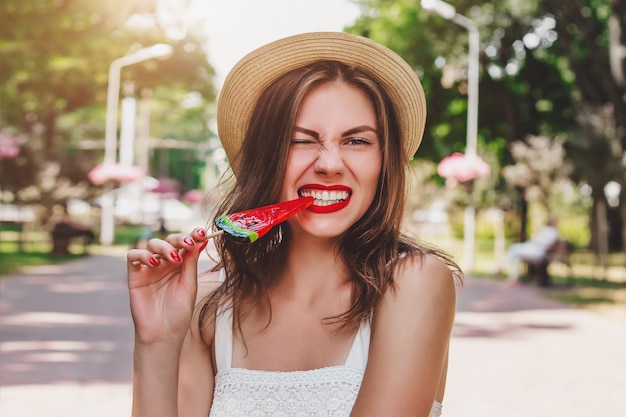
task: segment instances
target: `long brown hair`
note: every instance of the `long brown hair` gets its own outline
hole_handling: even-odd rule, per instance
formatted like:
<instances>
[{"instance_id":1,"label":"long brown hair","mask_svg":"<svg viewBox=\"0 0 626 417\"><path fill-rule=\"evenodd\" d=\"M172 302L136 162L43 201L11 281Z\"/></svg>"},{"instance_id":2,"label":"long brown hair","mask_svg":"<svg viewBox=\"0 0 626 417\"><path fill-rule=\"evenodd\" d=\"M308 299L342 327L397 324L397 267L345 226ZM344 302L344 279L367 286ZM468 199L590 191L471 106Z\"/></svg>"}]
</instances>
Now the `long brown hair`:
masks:
<instances>
[{"instance_id":1,"label":"long brown hair","mask_svg":"<svg viewBox=\"0 0 626 417\"><path fill-rule=\"evenodd\" d=\"M277 202L280 196L291 141L300 104L307 93L322 83L342 81L358 88L370 98L376 112L378 133L381 140L382 166L375 199L367 211L341 238L337 248L340 257L346 265L353 287L352 303L349 309L337 317L329 317L327 321L339 324L339 329L354 329L363 320L369 318L385 290L393 283L393 271L400 258L405 255L432 253L444 260L454 271L460 270L447 254L417 244L402 233L401 228L406 196L406 172L408 161L400 135L394 105L376 80L357 68L334 61L321 61L287 73L265 90L257 103L238 158L239 167L237 181L218 209L218 214L232 213ZM269 305L266 294L281 270L290 241L290 231L288 223L282 223L253 244L243 245L221 238L215 241L220 258L216 269L225 268L225 282L203 302L200 315L201 329L210 307L232 302L234 318L237 328L246 313L242 306L263 300Z\"/></svg>"}]
</instances>

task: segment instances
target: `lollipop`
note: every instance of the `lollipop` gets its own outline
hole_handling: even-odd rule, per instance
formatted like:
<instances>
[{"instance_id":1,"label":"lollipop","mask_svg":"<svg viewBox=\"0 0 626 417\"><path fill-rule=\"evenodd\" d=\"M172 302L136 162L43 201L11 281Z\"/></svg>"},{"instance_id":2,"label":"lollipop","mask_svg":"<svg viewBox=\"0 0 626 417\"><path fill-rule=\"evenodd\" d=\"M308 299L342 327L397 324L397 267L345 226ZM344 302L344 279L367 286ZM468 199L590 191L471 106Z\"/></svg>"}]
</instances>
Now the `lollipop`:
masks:
<instances>
[{"instance_id":1,"label":"lollipop","mask_svg":"<svg viewBox=\"0 0 626 417\"><path fill-rule=\"evenodd\" d=\"M221 234L240 243L252 243L264 235L275 226L284 221L297 214L306 208L313 204L314 198L309 196L293 200L256 208L218 217L215 221L215 224L220 231L213 235Z\"/></svg>"}]
</instances>

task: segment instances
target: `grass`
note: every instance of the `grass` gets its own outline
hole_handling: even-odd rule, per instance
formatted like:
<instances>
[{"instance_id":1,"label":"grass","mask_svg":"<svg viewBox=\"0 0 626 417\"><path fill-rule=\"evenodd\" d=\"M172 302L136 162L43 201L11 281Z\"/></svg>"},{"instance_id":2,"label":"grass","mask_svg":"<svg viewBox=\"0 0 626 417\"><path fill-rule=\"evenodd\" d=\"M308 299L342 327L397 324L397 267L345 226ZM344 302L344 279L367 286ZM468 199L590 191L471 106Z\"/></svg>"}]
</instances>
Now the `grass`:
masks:
<instances>
[{"instance_id":1,"label":"grass","mask_svg":"<svg viewBox=\"0 0 626 417\"><path fill-rule=\"evenodd\" d=\"M12 241L0 240L0 276L19 271L22 267L29 266L35 266L57 264L67 262L85 256L84 254L77 251L72 252L70 255L52 255L50 249L46 243L28 244L21 250L17 241Z\"/></svg>"},{"instance_id":2,"label":"grass","mask_svg":"<svg viewBox=\"0 0 626 417\"><path fill-rule=\"evenodd\" d=\"M18 272L23 267L58 264L74 260L89 255L84 252L81 244L70 244L70 255L55 255L51 254L52 245L47 233L40 231L33 231L26 233L24 242L20 245L20 233L16 229L4 226L0 231L0 276ZM117 227L113 247L123 248L132 246L138 237L146 232L142 229L137 227ZM90 253L107 252L99 244L93 244L89 249Z\"/></svg>"},{"instance_id":3,"label":"grass","mask_svg":"<svg viewBox=\"0 0 626 417\"><path fill-rule=\"evenodd\" d=\"M0 275L8 274L19 271L23 266L31 266L48 265L62 263L76 259L85 256L81 254L73 254L66 256L56 256L49 253L49 251L44 252L40 251L34 251L20 252L16 250L10 250L6 248L6 245L0 243L0 253L2 254L0 258Z\"/></svg>"},{"instance_id":4,"label":"grass","mask_svg":"<svg viewBox=\"0 0 626 417\"><path fill-rule=\"evenodd\" d=\"M545 294L549 298L568 304L599 312L616 319L626 324L626 280L624 276L624 267L611 266L613 274L600 277L593 277L573 275L567 276L552 274L554 286L542 290Z\"/></svg>"}]
</instances>

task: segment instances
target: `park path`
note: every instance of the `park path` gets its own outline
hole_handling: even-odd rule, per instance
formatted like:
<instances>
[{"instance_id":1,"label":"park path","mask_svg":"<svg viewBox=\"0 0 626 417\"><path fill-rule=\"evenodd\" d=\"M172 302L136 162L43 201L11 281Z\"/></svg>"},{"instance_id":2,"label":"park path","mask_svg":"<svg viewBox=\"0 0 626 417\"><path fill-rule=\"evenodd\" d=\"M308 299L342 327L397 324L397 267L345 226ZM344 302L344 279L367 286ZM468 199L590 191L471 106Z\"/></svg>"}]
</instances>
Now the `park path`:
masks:
<instances>
[{"instance_id":1,"label":"park path","mask_svg":"<svg viewBox=\"0 0 626 417\"><path fill-rule=\"evenodd\" d=\"M444 417L626 417L626 325L591 312L571 308L546 299L533 287L510 287L498 282L469 278L464 288L459 290L458 311L451 345L448 387L444 405ZM93 417L130 416L133 326L129 314L124 258L120 254L109 255L94 255L61 265L31 268L22 273L0 278L0 416L5 417Z\"/></svg>"}]
</instances>

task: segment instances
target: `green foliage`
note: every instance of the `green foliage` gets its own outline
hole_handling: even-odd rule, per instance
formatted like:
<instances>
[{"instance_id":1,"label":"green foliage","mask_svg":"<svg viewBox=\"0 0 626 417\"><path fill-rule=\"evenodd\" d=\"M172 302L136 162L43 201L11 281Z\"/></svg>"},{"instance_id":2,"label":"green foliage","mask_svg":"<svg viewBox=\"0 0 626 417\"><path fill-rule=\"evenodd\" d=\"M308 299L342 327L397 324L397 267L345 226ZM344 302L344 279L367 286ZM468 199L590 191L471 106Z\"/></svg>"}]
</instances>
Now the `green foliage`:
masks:
<instances>
[{"instance_id":1,"label":"green foliage","mask_svg":"<svg viewBox=\"0 0 626 417\"><path fill-rule=\"evenodd\" d=\"M530 195L541 188L546 205L554 210L561 206L555 189L586 184L591 185L593 201L604 199L602 188L608 181L616 181L626 190L625 168L622 158L626 144L625 58L622 52L626 45L626 0L605 1L601 0L496 0L480 3L468 0L449 1L459 13L475 22L481 37L479 117L478 135L479 153L489 158L495 178L490 184L494 190L481 196L483 203L493 202L501 208L525 215L529 190L508 178L499 177L501 169L514 163L511 145L528 137L547 136L553 140L566 137L563 165L570 161L574 170L557 177L548 175L533 184ZM429 113L424 140L418 156L436 162L456 151L463 151L465 145L466 115L467 31L460 26L422 9L418 1L361 0L365 14L348 30L370 37L387 45L406 59L421 77L427 96ZM621 207L621 215L612 220L610 228L625 227L626 210ZM585 203L581 205L565 204L579 215L581 206L590 211L594 205ZM581 242L586 239L581 236L575 239Z\"/></svg>"},{"instance_id":2,"label":"green foliage","mask_svg":"<svg viewBox=\"0 0 626 417\"><path fill-rule=\"evenodd\" d=\"M174 51L170 59L146 61L125 67L121 73L122 83L133 82L137 96L144 90L155 90L155 98L169 97L166 111L162 109L153 118L163 122L155 126L153 134L164 134L171 138L198 141L205 140L209 135L205 120L207 110L215 100L215 92L212 83L214 72L204 51L204 36L197 28L191 27L174 37L169 36L173 28L169 22L176 20L173 12L168 15L168 22L161 20L163 3L156 0L61 1L53 0L5 0L0 3L0 131L17 137L22 149L19 157L12 160L0 159L0 189L11 194L11 198L44 206L48 212L54 204L63 203L68 193L48 192L43 189L42 175L53 166L60 167L53 178L58 179L57 187L81 188L88 184L86 175L102 158L102 140L104 133L109 65L116 59L157 43L169 43ZM197 108L184 108L183 98L191 92L199 97ZM167 89L167 94L159 95L159 88ZM85 191L81 197L86 198L90 192ZM171 164L181 165L174 159ZM178 4L181 8L188 0ZM179 156L173 152L172 159Z\"/></svg>"},{"instance_id":3,"label":"green foliage","mask_svg":"<svg viewBox=\"0 0 626 417\"><path fill-rule=\"evenodd\" d=\"M573 244L575 248L588 248L591 237L590 234L589 219L585 216L578 216L574 217L566 217L559 220L558 227L560 235Z\"/></svg>"},{"instance_id":4,"label":"green foliage","mask_svg":"<svg viewBox=\"0 0 626 417\"><path fill-rule=\"evenodd\" d=\"M70 246L71 255L53 255L51 252L51 243L42 234L35 242L25 242L21 248L19 243L21 228L13 224L2 223L0 227L0 276L19 272L24 267L59 264L78 259L88 255L88 253L84 253L80 244ZM121 246L131 247L139 237L146 234L146 230L139 227L122 226L115 229L114 245ZM94 245L87 250L98 252L98 246Z\"/></svg>"},{"instance_id":5,"label":"green foliage","mask_svg":"<svg viewBox=\"0 0 626 417\"><path fill-rule=\"evenodd\" d=\"M441 51L449 47L463 49L460 43L454 41L457 34L449 30L449 22L433 19L419 7L419 3L414 0L388 1L383 0L358 1L363 7L363 14L347 31L372 38L394 50L412 65L422 80L428 102L428 115L425 138L416 156L437 162L450 153L450 149L463 149L462 144L465 137L466 116L460 109L453 118L448 111L448 104L460 95L456 91L443 88L440 82L441 72L434 64L438 56L442 55ZM443 137L439 134L435 140L430 132L443 122L447 124L446 130L450 133Z\"/></svg>"},{"instance_id":6,"label":"green foliage","mask_svg":"<svg viewBox=\"0 0 626 417\"><path fill-rule=\"evenodd\" d=\"M76 255L58 256L52 255L48 252L35 251L21 252L7 248L0 242L2 256L0 258L0 277L7 274L19 272L21 268L28 266L34 266L49 265L61 263L76 259L85 256L83 255Z\"/></svg>"},{"instance_id":7,"label":"green foliage","mask_svg":"<svg viewBox=\"0 0 626 417\"><path fill-rule=\"evenodd\" d=\"M65 256L52 255L50 243L44 238L37 239L37 241L24 243L20 245L19 241L21 238L21 227L13 223L2 223L0 226L0 277L7 274L19 272L21 268L29 266L35 266L56 264L79 258L85 255L79 254L72 254Z\"/></svg>"},{"instance_id":8,"label":"green foliage","mask_svg":"<svg viewBox=\"0 0 626 417\"><path fill-rule=\"evenodd\" d=\"M123 226L115 228L114 244L117 245L133 246L133 245L140 237L148 235L148 237L151 233L151 230L147 230L145 227L131 226Z\"/></svg>"}]
</instances>

